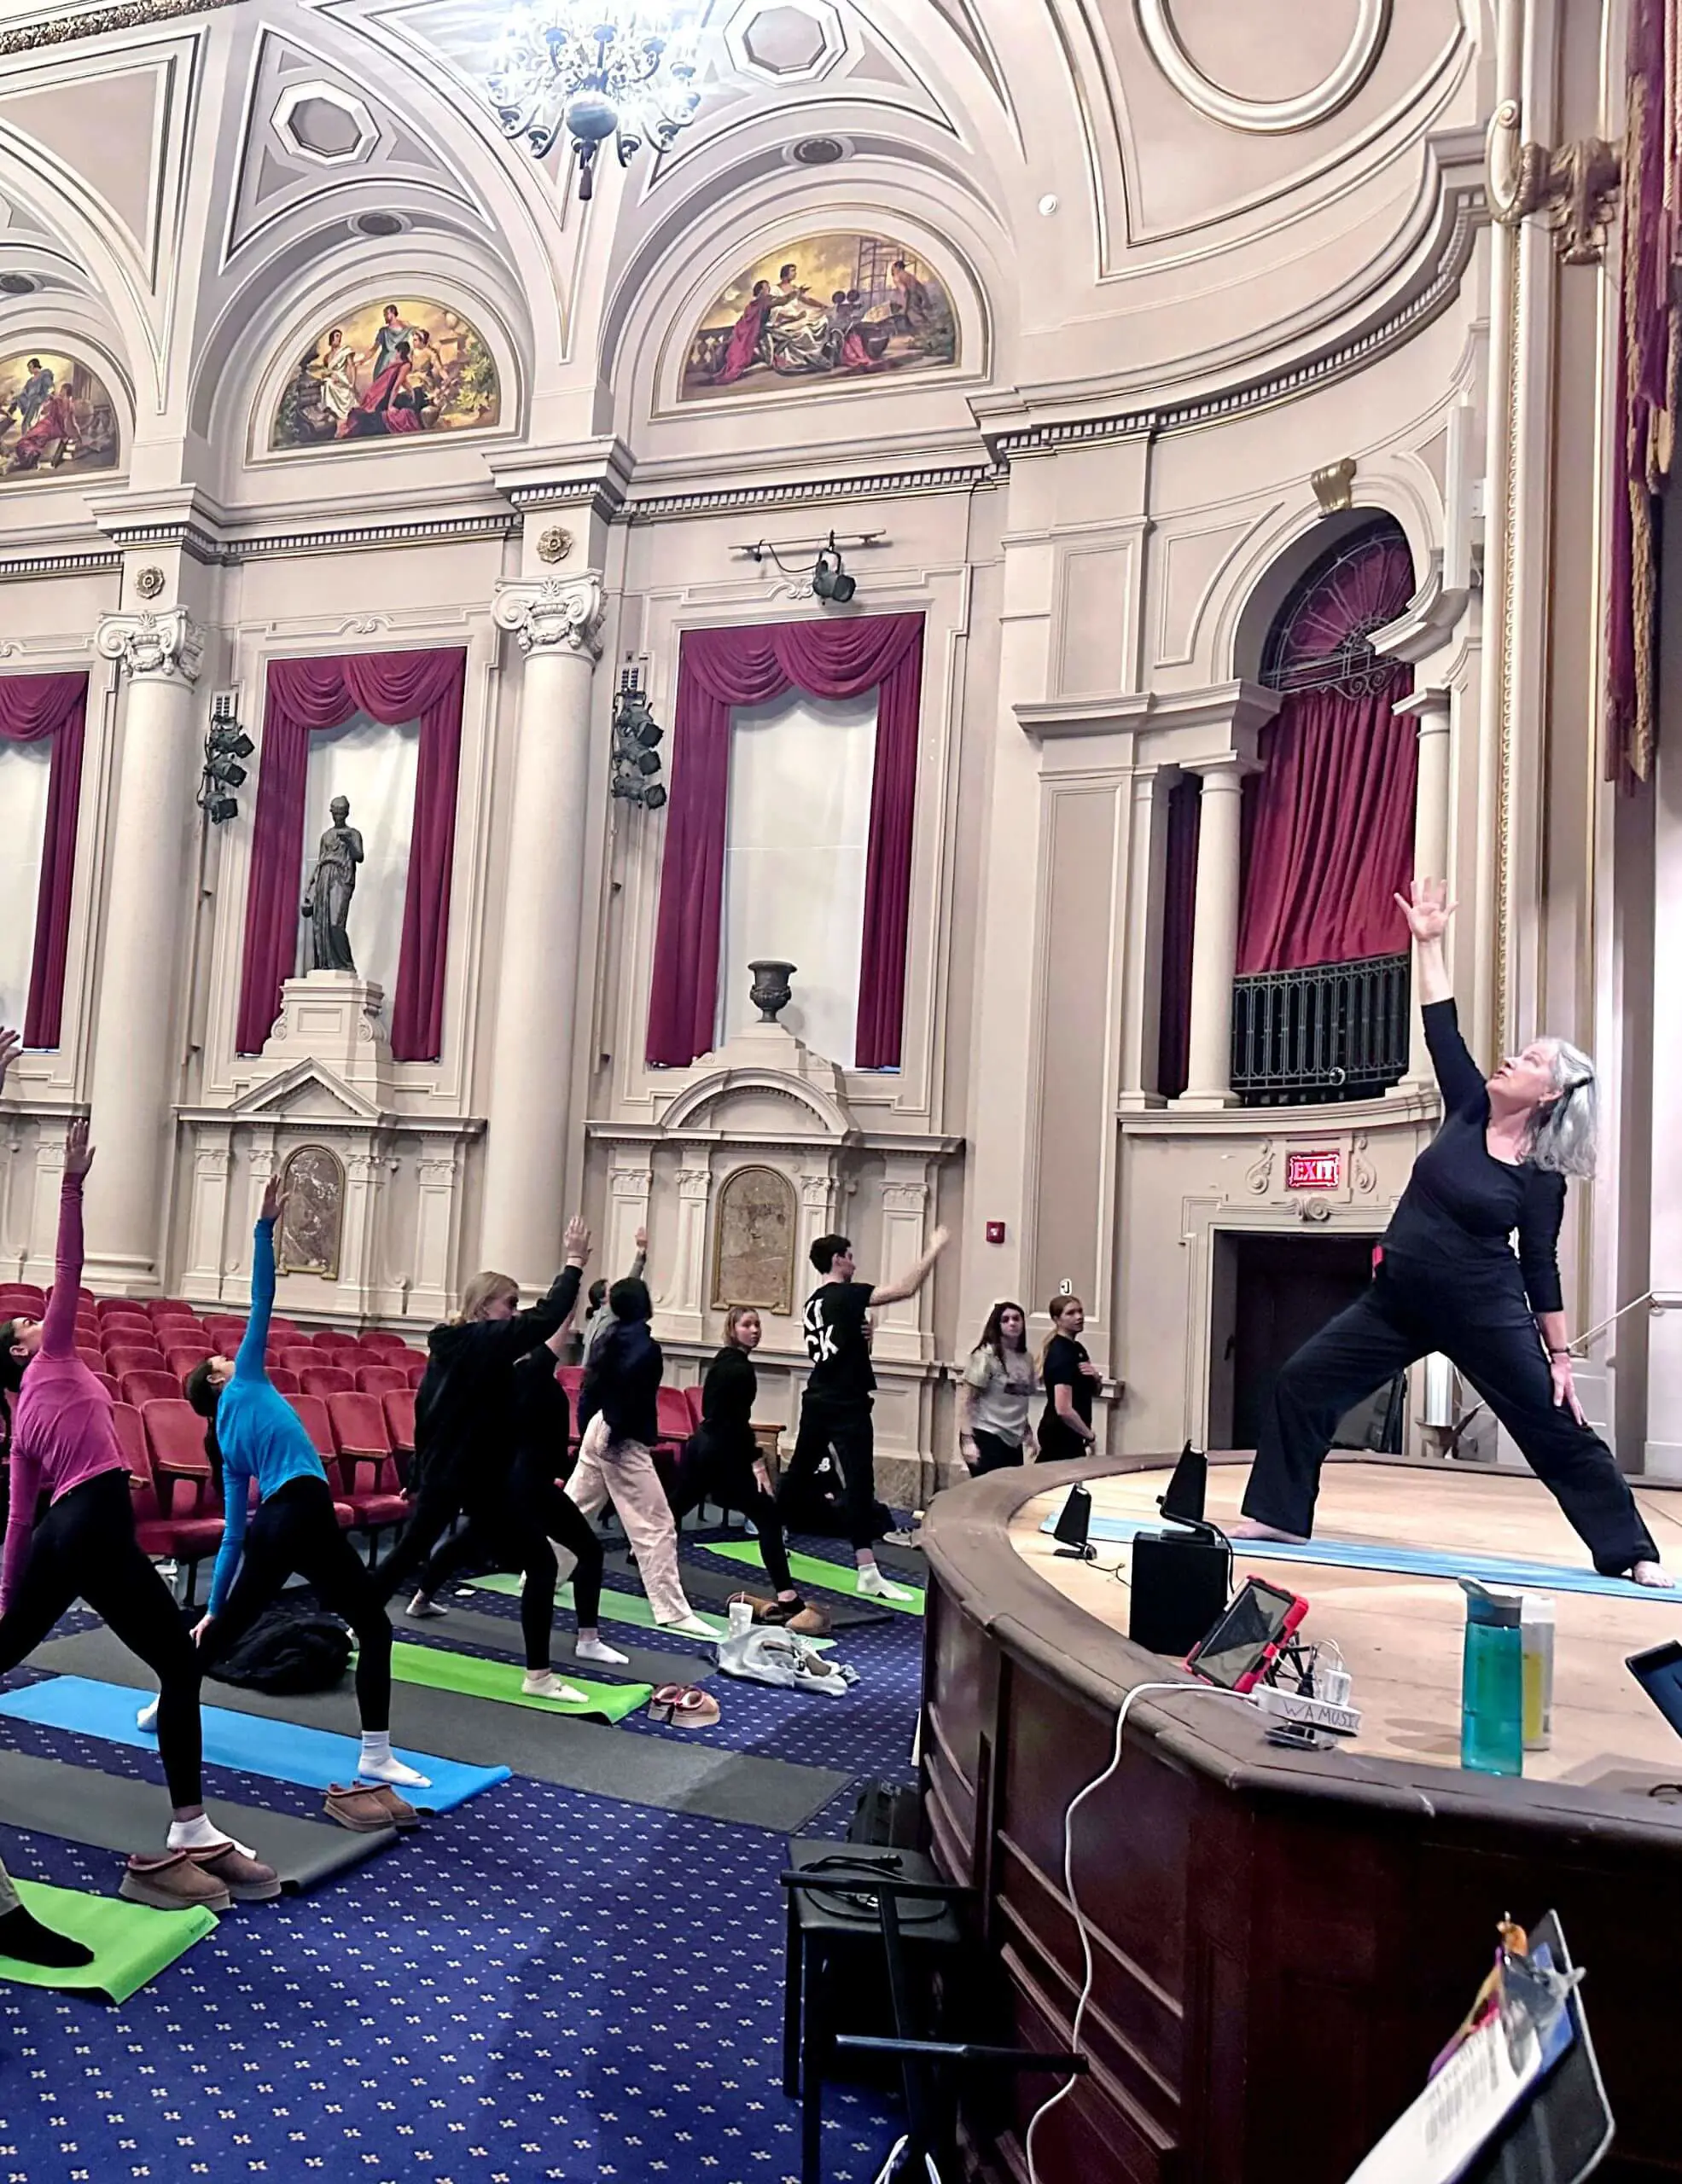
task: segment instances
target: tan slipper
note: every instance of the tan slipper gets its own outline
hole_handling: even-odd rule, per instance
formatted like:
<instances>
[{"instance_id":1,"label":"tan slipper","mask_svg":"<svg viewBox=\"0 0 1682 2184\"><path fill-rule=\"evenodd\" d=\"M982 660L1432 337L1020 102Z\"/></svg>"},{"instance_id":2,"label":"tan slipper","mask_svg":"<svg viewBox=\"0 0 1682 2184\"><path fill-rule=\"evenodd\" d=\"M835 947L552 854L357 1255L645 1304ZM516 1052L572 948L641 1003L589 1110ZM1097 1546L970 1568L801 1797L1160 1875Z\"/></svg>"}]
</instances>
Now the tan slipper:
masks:
<instances>
[{"instance_id":1,"label":"tan slipper","mask_svg":"<svg viewBox=\"0 0 1682 2184\"><path fill-rule=\"evenodd\" d=\"M384 1807L391 1824L404 1833L417 1829L422 1825L420 1813L390 1785L383 1784L358 1784L358 1790L370 1789Z\"/></svg>"},{"instance_id":2,"label":"tan slipper","mask_svg":"<svg viewBox=\"0 0 1682 2184\"><path fill-rule=\"evenodd\" d=\"M196 1908L220 1913L231 1908L232 1898L229 1885L196 1862L184 1849L154 1857L131 1856L118 1893L127 1901L164 1911Z\"/></svg>"},{"instance_id":3,"label":"tan slipper","mask_svg":"<svg viewBox=\"0 0 1682 2184\"><path fill-rule=\"evenodd\" d=\"M358 1784L343 1786L334 1784L329 1786L324 1800L327 1816L352 1832L367 1833L381 1832L396 1824L380 1789Z\"/></svg>"},{"instance_id":4,"label":"tan slipper","mask_svg":"<svg viewBox=\"0 0 1682 2184\"><path fill-rule=\"evenodd\" d=\"M283 1892L276 1870L245 1853L230 1842L214 1848L201 1848L188 1851L201 1870L222 1885L236 1902L254 1902L275 1900Z\"/></svg>"}]
</instances>

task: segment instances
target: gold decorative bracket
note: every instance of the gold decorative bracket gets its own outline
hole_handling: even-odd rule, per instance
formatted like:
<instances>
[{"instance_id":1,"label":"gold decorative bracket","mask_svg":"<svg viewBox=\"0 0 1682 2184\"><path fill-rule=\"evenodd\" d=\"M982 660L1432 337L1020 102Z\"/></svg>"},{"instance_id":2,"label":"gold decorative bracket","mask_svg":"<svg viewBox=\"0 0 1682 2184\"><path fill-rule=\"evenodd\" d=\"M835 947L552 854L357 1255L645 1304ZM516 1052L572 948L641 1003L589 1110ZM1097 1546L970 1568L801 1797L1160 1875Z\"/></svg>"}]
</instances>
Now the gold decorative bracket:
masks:
<instances>
[{"instance_id":1,"label":"gold decorative bracket","mask_svg":"<svg viewBox=\"0 0 1682 2184\"><path fill-rule=\"evenodd\" d=\"M1496 107L1487 131L1487 166L1490 208L1497 223L1512 229L1535 214L1544 215L1561 262L1571 265L1598 264L1603 261L1607 226L1614 216L1621 178L1621 147L1598 138L1584 138L1554 150L1522 139L1520 105L1509 98Z\"/></svg>"}]
</instances>

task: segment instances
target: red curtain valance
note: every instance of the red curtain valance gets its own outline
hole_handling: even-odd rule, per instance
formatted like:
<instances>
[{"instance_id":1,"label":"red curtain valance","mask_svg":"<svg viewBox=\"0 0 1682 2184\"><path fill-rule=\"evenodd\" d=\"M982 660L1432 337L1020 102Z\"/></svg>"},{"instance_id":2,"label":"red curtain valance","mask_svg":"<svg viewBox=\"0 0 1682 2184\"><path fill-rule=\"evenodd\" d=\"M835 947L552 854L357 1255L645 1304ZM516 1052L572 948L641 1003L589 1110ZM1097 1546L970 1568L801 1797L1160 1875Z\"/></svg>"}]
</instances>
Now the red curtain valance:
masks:
<instances>
[{"instance_id":1,"label":"red curtain valance","mask_svg":"<svg viewBox=\"0 0 1682 2184\"><path fill-rule=\"evenodd\" d=\"M647 1037L647 1059L652 1066L684 1066L714 1046L727 816L731 710L769 702L792 687L821 698L845 698L879 689L854 1060L859 1068L898 1067L900 1056L924 618L910 613L688 631L682 641L672 748L672 772Z\"/></svg>"},{"instance_id":2,"label":"red curtain valance","mask_svg":"<svg viewBox=\"0 0 1682 2184\"><path fill-rule=\"evenodd\" d=\"M398 1060L435 1060L441 1053L444 981L466 663L464 650L426 650L274 661L269 663L236 1044L241 1054L259 1053L279 1011L282 985L296 961L309 735L342 726L359 712L386 725L421 723L415 804L397 982L390 1017L393 1055Z\"/></svg>"},{"instance_id":3,"label":"red curtain valance","mask_svg":"<svg viewBox=\"0 0 1682 2184\"><path fill-rule=\"evenodd\" d=\"M30 742L50 736L53 743L29 988L22 1035L26 1048L52 1048L60 1043L70 911L73 885L88 679L84 671L57 674L0 676L0 739Z\"/></svg>"}]
</instances>

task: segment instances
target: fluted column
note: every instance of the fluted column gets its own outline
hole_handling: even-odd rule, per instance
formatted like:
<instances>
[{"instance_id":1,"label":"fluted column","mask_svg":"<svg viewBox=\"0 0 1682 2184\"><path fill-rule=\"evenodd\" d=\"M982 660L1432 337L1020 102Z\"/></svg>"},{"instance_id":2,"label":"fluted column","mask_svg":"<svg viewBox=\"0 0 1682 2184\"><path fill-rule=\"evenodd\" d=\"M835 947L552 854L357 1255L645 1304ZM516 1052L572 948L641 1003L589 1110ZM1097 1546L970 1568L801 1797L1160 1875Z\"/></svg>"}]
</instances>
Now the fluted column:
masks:
<instances>
[{"instance_id":1,"label":"fluted column","mask_svg":"<svg viewBox=\"0 0 1682 2184\"><path fill-rule=\"evenodd\" d=\"M160 1287L165 1194L173 1152L173 1107L181 1059L178 971L194 903L195 786L201 759L195 696L204 640L184 607L161 612L104 616L95 636L100 654L119 664L123 689L121 758L110 847L90 1082L90 1134L100 1154L87 1186L87 1282L95 1288L138 1293Z\"/></svg>"},{"instance_id":2,"label":"fluted column","mask_svg":"<svg viewBox=\"0 0 1682 2184\"><path fill-rule=\"evenodd\" d=\"M558 1264L567 1208L563 1206L581 922L592 683L604 603L601 578L587 571L574 578L503 583L492 608L498 625L514 633L523 657L507 858L499 882L507 909L497 977L480 1260L533 1287L548 1283Z\"/></svg>"},{"instance_id":3,"label":"fluted column","mask_svg":"<svg viewBox=\"0 0 1682 2184\"><path fill-rule=\"evenodd\" d=\"M1394 706L1396 715L1414 719L1418 735L1413 860L1413 874L1444 881L1449 880L1452 728L1452 691L1440 686L1423 685ZM1435 1079L1425 1046L1416 978L1411 995L1409 1065L1403 1083L1409 1088L1434 1087Z\"/></svg>"},{"instance_id":4,"label":"fluted column","mask_svg":"<svg viewBox=\"0 0 1682 2184\"><path fill-rule=\"evenodd\" d=\"M1178 1105L1196 1108L1218 1108L1233 1104L1231 1080L1231 1015L1240 907L1240 862L1243 779L1254 765L1243 758L1226 756L1187 764L1202 779L1195 897L1187 1087Z\"/></svg>"}]
</instances>

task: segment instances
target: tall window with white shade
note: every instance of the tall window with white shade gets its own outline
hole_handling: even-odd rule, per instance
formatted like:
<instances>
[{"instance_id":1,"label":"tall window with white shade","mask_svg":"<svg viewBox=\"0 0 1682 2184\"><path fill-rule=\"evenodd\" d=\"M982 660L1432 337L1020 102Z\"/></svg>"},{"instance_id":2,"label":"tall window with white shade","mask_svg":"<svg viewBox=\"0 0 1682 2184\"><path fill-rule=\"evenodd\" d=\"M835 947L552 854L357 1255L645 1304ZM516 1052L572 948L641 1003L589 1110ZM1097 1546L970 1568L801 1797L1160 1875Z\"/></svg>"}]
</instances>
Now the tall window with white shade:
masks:
<instances>
[{"instance_id":1,"label":"tall window with white shade","mask_svg":"<svg viewBox=\"0 0 1682 2184\"><path fill-rule=\"evenodd\" d=\"M364 849L347 928L358 975L381 984L387 997L387 1014L397 983L414 813L420 737L419 721L389 726L359 712L340 728L317 732L310 737L305 808L304 853L299 893L300 904L322 836L333 823L329 806L340 795L350 804L349 824L362 834ZM307 967L307 955L300 952L300 967Z\"/></svg>"}]
</instances>

